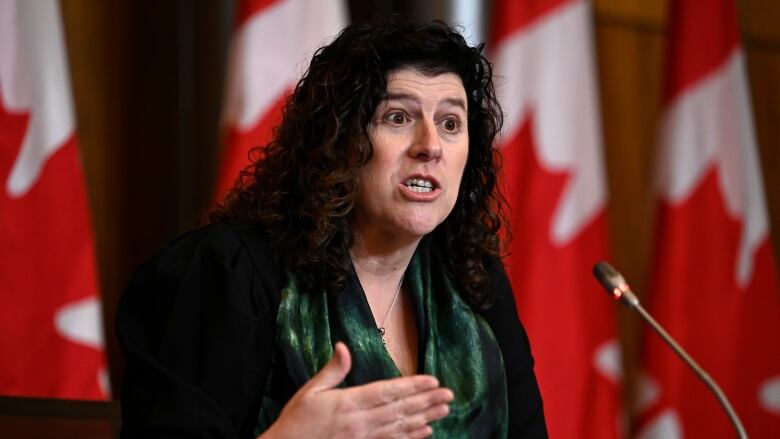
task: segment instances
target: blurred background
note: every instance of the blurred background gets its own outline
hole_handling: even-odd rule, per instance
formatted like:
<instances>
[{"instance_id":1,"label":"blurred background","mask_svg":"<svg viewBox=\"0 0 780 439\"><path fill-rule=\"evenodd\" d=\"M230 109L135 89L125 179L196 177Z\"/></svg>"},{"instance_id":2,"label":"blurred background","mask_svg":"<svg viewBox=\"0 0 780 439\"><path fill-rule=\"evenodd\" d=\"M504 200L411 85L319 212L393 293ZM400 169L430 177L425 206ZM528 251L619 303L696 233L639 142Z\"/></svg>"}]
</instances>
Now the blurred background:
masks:
<instances>
[{"instance_id":1,"label":"blurred background","mask_svg":"<svg viewBox=\"0 0 780 439\"><path fill-rule=\"evenodd\" d=\"M113 315L122 291L135 269L179 233L197 226L213 201L226 130L221 121L231 37L235 24L236 1L179 0L163 1L126 1L64 0L60 3L87 191L95 239L111 389L114 399L121 391L122 358L113 335ZM607 219L611 259L642 296L648 283L654 212L651 184L662 106L663 65L668 35L667 0L596 0L591 3L594 48L608 190ZM738 0L737 7L761 167L775 255L780 254L780 147L780 1L770 0ZM489 38L493 1L471 2L459 7L456 1L349 0L346 5L350 22L364 22L398 12L410 17L462 22L474 38ZM626 372L621 397L631 420L630 400L634 397L639 353L640 326L636 317L617 307L615 313ZM0 407L11 413L59 413L64 416L85 416L117 422L116 404L34 408L28 400L3 398Z\"/></svg>"}]
</instances>

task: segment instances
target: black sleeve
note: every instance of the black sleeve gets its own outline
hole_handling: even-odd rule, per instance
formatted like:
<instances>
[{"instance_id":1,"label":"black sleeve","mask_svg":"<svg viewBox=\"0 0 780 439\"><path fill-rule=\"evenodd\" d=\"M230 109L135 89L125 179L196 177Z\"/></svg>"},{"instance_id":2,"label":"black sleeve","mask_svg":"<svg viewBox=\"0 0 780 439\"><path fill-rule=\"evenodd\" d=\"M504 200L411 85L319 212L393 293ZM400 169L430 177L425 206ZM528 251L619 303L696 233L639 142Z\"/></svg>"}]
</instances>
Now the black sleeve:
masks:
<instances>
[{"instance_id":1,"label":"black sleeve","mask_svg":"<svg viewBox=\"0 0 780 439\"><path fill-rule=\"evenodd\" d=\"M493 331L503 355L507 377L509 438L548 438L544 416L542 401L533 368L534 364L527 335L518 317L511 287L501 262L495 259L488 267L494 300L493 305L482 314Z\"/></svg>"},{"instance_id":2,"label":"black sleeve","mask_svg":"<svg viewBox=\"0 0 780 439\"><path fill-rule=\"evenodd\" d=\"M239 231L229 225L213 225L194 231L176 240L137 272L123 296L116 315L117 336L126 360L126 369L121 398L122 402L122 438L228 438L251 437L272 356L278 295L274 276L268 275L273 265L268 261L256 261L255 249L249 250Z\"/></svg>"}]
</instances>

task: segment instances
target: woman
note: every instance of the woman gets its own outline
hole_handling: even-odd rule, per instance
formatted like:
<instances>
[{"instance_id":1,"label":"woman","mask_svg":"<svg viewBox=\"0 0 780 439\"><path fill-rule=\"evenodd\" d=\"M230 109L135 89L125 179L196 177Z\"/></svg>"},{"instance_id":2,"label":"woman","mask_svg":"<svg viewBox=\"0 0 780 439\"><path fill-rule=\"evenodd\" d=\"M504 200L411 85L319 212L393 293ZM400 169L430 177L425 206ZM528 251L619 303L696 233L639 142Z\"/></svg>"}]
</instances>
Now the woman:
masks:
<instances>
[{"instance_id":1,"label":"woman","mask_svg":"<svg viewBox=\"0 0 780 439\"><path fill-rule=\"evenodd\" d=\"M123 397L123 437L422 437L546 437L543 413L527 337L518 320L511 291L498 256L501 215L493 142L503 120L493 89L490 64L456 32L443 24L419 25L395 19L381 25L352 25L314 55L309 69L287 101L282 124L252 166L244 170L224 202L209 215L210 225L182 236L141 269L128 288L117 315L118 336L128 362Z\"/></svg>"}]
</instances>

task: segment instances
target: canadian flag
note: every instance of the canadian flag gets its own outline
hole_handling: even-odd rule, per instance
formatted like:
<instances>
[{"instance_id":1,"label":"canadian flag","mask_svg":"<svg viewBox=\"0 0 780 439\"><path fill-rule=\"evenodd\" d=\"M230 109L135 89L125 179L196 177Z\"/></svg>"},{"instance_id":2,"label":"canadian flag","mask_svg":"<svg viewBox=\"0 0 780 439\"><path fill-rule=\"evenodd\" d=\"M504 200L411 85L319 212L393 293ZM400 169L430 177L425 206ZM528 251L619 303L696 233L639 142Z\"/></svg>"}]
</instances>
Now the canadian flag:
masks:
<instances>
[{"instance_id":1,"label":"canadian flag","mask_svg":"<svg viewBox=\"0 0 780 439\"><path fill-rule=\"evenodd\" d=\"M659 321L722 387L752 437L780 437L780 300L775 263L769 241L767 212L752 120L751 106L734 0L712 0L704 3L697 1L672 1L664 99L665 111L656 179L659 201L653 277L648 299L650 309ZM713 396L653 333L645 336L644 364L648 373L641 387L639 407L642 412L640 438L733 437L732 427Z\"/></svg>"},{"instance_id":2,"label":"canadian flag","mask_svg":"<svg viewBox=\"0 0 780 439\"><path fill-rule=\"evenodd\" d=\"M265 145L271 140L273 128L281 122L281 112L287 92L291 90L306 68L315 50L326 43L346 25L347 15L342 0L243 0L238 5L236 29L233 36L229 61L224 119L228 130L227 140L218 176L216 198L221 199L232 185L241 170L249 164L248 154L251 148Z\"/></svg>"},{"instance_id":3,"label":"canadian flag","mask_svg":"<svg viewBox=\"0 0 780 439\"><path fill-rule=\"evenodd\" d=\"M93 237L76 136L69 74L58 1L0 0L0 182L0 316L0 395L91 399L105 399L108 395Z\"/></svg>"},{"instance_id":4,"label":"canadian flag","mask_svg":"<svg viewBox=\"0 0 780 439\"><path fill-rule=\"evenodd\" d=\"M606 208L607 198L593 48L590 5L585 1L541 1L503 0L493 4L492 51L498 93L506 114L502 146L504 191L511 208L511 229L514 236L506 263L521 318L529 333L550 436L564 438L584 437L601 438L618 437L621 431L619 413L620 348L616 338L613 304L606 300L591 276L591 265L607 256Z\"/></svg>"}]
</instances>

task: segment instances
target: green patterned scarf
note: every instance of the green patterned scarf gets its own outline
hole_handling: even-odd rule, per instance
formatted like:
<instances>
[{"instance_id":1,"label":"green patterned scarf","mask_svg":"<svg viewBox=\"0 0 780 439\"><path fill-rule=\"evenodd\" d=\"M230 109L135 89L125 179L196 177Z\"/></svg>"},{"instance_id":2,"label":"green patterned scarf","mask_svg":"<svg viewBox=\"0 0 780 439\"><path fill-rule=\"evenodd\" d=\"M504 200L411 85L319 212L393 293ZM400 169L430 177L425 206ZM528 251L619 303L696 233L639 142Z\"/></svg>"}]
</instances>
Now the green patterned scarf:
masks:
<instances>
[{"instance_id":1,"label":"green patterned scarf","mask_svg":"<svg viewBox=\"0 0 780 439\"><path fill-rule=\"evenodd\" d=\"M505 373L500 350L488 324L462 301L450 277L438 269L425 245L421 244L411 261L405 275L405 285L412 295L417 318L420 372L436 376L442 385L452 390L455 397L450 406L450 415L432 424L434 438L505 438L507 429L507 403ZM275 358L261 410L257 433L264 431L277 417L285 401L291 396L281 389L299 388L329 361L336 341L344 341L352 355L352 368L342 385L347 387L402 376L383 345L367 301L357 278L353 276L352 284L337 294L301 294L292 276L282 294L277 323L280 358ZM279 366L286 366L288 376L277 371ZM280 383L281 379L291 379L292 383Z\"/></svg>"}]
</instances>

